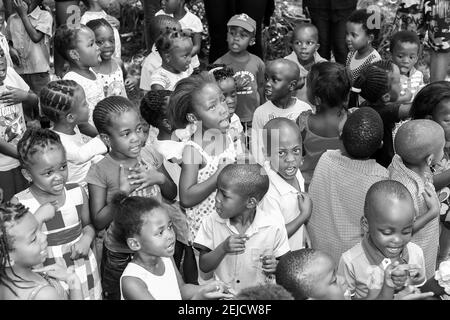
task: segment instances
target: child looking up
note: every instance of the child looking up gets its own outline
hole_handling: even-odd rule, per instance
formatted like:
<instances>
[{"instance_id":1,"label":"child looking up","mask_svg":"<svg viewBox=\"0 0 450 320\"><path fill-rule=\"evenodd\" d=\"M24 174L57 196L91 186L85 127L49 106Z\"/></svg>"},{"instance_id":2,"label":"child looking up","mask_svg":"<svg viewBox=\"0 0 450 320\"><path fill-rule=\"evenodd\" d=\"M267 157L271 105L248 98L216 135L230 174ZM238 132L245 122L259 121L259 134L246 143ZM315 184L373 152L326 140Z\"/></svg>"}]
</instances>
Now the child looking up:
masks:
<instances>
[{"instance_id":1,"label":"child looking up","mask_svg":"<svg viewBox=\"0 0 450 320\"><path fill-rule=\"evenodd\" d=\"M294 121L282 117L270 120L263 128L267 133L267 137L264 141L264 145L263 149L267 160L263 165L269 177L270 183L269 190L261 202L261 207L264 211L276 214L280 214L283 218L289 240L290 250L297 250L303 248L307 245L309 239L306 232L305 225L311 214L312 206L311 200L308 195L304 192L304 180L299 169L302 162L302 139L300 130Z\"/></svg>"},{"instance_id":2,"label":"child looking up","mask_svg":"<svg viewBox=\"0 0 450 320\"><path fill-rule=\"evenodd\" d=\"M66 270L59 265L54 264L40 269L32 269L47 259L47 235L41 231L41 225L33 214L23 205L19 203L15 204L8 202L0 206L0 259L1 263L0 270L0 300L61 300L65 299L78 300L84 299L80 280L73 270ZM61 284L57 280L65 282L68 286L69 296Z\"/></svg>"},{"instance_id":3,"label":"child looking up","mask_svg":"<svg viewBox=\"0 0 450 320\"><path fill-rule=\"evenodd\" d=\"M18 57L19 64L15 66L16 70L30 87L32 91L39 95L40 90L50 81L50 40L53 35L53 19L51 13L41 8L43 0L18 0L13 4L16 12L9 17L7 23L7 34L10 41L12 41L14 51L18 53Z\"/></svg>"},{"instance_id":4,"label":"child looking up","mask_svg":"<svg viewBox=\"0 0 450 320\"><path fill-rule=\"evenodd\" d=\"M17 146L23 168L22 172L26 179L31 182L31 187L15 195L19 202L30 208L32 213L38 216L38 210L43 204L51 203L55 205L56 213L42 224L42 232L47 235L48 253L47 259L43 262L44 266L56 263L66 267L73 267L81 282L81 286L84 299L93 300L100 300L102 292L96 259L93 252L90 248L95 236L95 231L90 220L88 198L83 188L76 184L66 184L68 175L67 163L65 151L58 135L50 129L28 129Z\"/></svg>"},{"instance_id":5,"label":"child looking up","mask_svg":"<svg viewBox=\"0 0 450 320\"><path fill-rule=\"evenodd\" d=\"M301 113L297 120L297 123L302 131L303 145L303 164L300 169L305 180L305 188L307 189L311 180L315 167L321 155L327 150L332 149L338 149L343 150L342 142L339 138L344 124L347 117L347 105L351 84L349 74L345 67L333 62L322 62L313 65L307 77L307 91L308 99L313 105L315 112L309 111Z\"/></svg>"},{"instance_id":6,"label":"child looking up","mask_svg":"<svg viewBox=\"0 0 450 320\"><path fill-rule=\"evenodd\" d=\"M162 15L168 15L174 17L180 24L182 30L187 33L191 33L193 45L191 53L192 59L192 63L194 68L199 66L200 64L197 54L200 52L201 46L201 34L203 31L203 26L201 21L199 17L189 11L185 5L186 0L162 0L161 3L162 9L154 14L155 16Z\"/></svg>"},{"instance_id":7,"label":"child looking up","mask_svg":"<svg viewBox=\"0 0 450 320\"><path fill-rule=\"evenodd\" d=\"M423 249L425 257L425 265L427 278L434 276L439 240L439 220L440 204L432 183L432 174L429 167L439 162L443 157L443 151L445 143L444 131L441 126L431 120L411 120L400 126L395 137L394 143L396 152L388 169L390 174L391 179L396 180L405 185L411 194L414 201L415 217L412 240Z\"/></svg>"},{"instance_id":8,"label":"child looking up","mask_svg":"<svg viewBox=\"0 0 450 320\"><path fill-rule=\"evenodd\" d=\"M120 26L120 22L115 18L109 15L105 11L111 1L107 0L82 0L83 4L88 8L81 17L80 24L86 25L89 21L97 19L104 19L110 24L113 29L114 37L114 44L115 48L113 56L120 61L121 57L121 44L120 35L118 30Z\"/></svg>"},{"instance_id":9,"label":"child looking up","mask_svg":"<svg viewBox=\"0 0 450 320\"><path fill-rule=\"evenodd\" d=\"M125 88L124 73L122 69L122 64L121 60L116 60L113 56L115 50L114 45L115 41L113 33L113 29L105 19L96 19L90 21L86 24L94 33L95 37L95 41L100 51L101 63L97 66L93 67L93 70L103 83L103 89L105 97L112 95L119 95L127 97Z\"/></svg>"},{"instance_id":10,"label":"child looking up","mask_svg":"<svg viewBox=\"0 0 450 320\"><path fill-rule=\"evenodd\" d=\"M365 67L374 62L381 60L381 57L377 51L372 47L372 43L377 39L380 29L375 27L369 28L368 23L371 18L373 13L368 11L365 9L360 9L354 11L349 17L346 26L346 40L350 51L347 56L346 67L350 70L352 83L359 76Z\"/></svg>"},{"instance_id":11,"label":"child looking up","mask_svg":"<svg viewBox=\"0 0 450 320\"><path fill-rule=\"evenodd\" d=\"M389 175L387 170L370 157L382 146L383 130L383 122L376 111L367 107L363 107L350 114L343 128L341 137L345 150L328 150L321 157L316 167L310 186L309 191L313 204L312 212L308 227L308 232L311 238L312 247L328 254L337 262L344 251L349 249L361 240L362 232L360 225L360 217L363 210L365 195L372 184L378 181L388 179Z\"/></svg>"},{"instance_id":12,"label":"child looking up","mask_svg":"<svg viewBox=\"0 0 450 320\"><path fill-rule=\"evenodd\" d=\"M214 62L214 64L224 64L232 68L235 72L235 78L237 89L237 102L236 113L239 117L243 125L245 134L249 135L254 111L264 100L264 80L265 66L263 61L258 57L248 52L247 48L255 43L256 22L252 18L245 14L239 14L231 17L227 24L228 32L227 34L228 52ZM246 145L250 144L247 138Z\"/></svg>"},{"instance_id":13,"label":"child looking up","mask_svg":"<svg viewBox=\"0 0 450 320\"><path fill-rule=\"evenodd\" d=\"M266 70L267 80L265 86L265 96L269 100L256 109L253 115L252 128L252 153L258 163L264 164L264 156L262 151L263 143L263 127L268 121L275 118L282 117L295 121L301 113L312 109L307 103L297 99L294 95L299 79L299 67L293 62L286 59L278 59L268 63Z\"/></svg>"},{"instance_id":14,"label":"child looking up","mask_svg":"<svg viewBox=\"0 0 450 320\"><path fill-rule=\"evenodd\" d=\"M400 79L402 90L399 97L398 102L412 102L417 92L424 86L423 73L415 68L415 64L417 63L419 55L421 43L419 38L415 32L409 31L399 31L393 35L390 41L390 49L392 56L392 62L397 65L400 71Z\"/></svg>"},{"instance_id":15,"label":"child looking up","mask_svg":"<svg viewBox=\"0 0 450 320\"><path fill-rule=\"evenodd\" d=\"M189 231L189 242L191 246L200 227L203 219L214 212L216 183L219 173L227 163L236 161L237 153L233 142L228 134L229 120L228 107L222 92L216 83L214 77L205 72L180 80L170 98L168 109L169 118L174 128L187 128L188 136L183 152L179 191L181 205L186 209ZM201 275L200 281L207 279L209 275Z\"/></svg>"},{"instance_id":16,"label":"child looking up","mask_svg":"<svg viewBox=\"0 0 450 320\"><path fill-rule=\"evenodd\" d=\"M269 179L261 166L257 164L230 164L224 168L217 179L216 212L204 218L200 229L195 239L195 246L200 252L200 269L204 272L214 271L215 276L236 291L261 283L272 282L278 259L289 251L286 231L284 227L271 212L264 211L257 205L266 193L269 187Z\"/></svg>"},{"instance_id":17,"label":"child looking up","mask_svg":"<svg viewBox=\"0 0 450 320\"><path fill-rule=\"evenodd\" d=\"M162 65L154 71L149 80L149 85L152 90L173 90L178 81L189 76L193 72L190 67L191 61L192 40L182 32L168 30L158 37L155 43L156 47L162 58Z\"/></svg>"},{"instance_id":18,"label":"child looking up","mask_svg":"<svg viewBox=\"0 0 450 320\"><path fill-rule=\"evenodd\" d=\"M52 130L58 134L66 151L66 155L68 168L68 183L73 183L80 184L87 191L86 176L92 162L98 161L102 158L100 155L105 154L107 150L106 146L98 136L86 142L87 137L83 136L80 131L77 125L88 122L90 111L82 87L72 80L57 80L49 83L42 89L40 96L40 101L43 114L49 118L54 124Z\"/></svg>"},{"instance_id":19,"label":"child looking up","mask_svg":"<svg viewBox=\"0 0 450 320\"><path fill-rule=\"evenodd\" d=\"M312 65L319 62L328 61L321 57L317 51L320 47L317 27L310 23L300 23L295 25L293 32L291 43L293 50L291 54L284 58L295 62L299 67L300 70L299 83L304 85L297 90L296 96L301 100L307 102L306 87L304 83L306 80L307 75L310 70Z\"/></svg>"},{"instance_id":20,"label":"child looking up","mask_svg":"<svg viewBox=\"0 0 450 320\"><path fill-rule=\"evenodd\" d=\"M93 72L91 68L99 65L101 60L100 51L95 41L95 35L91 29L83 25L78 28L70 27L67 25L61 25L56 31L54 40L55 46L55 50L65 59L69 62L70 67L70 71L65 74L63 80L72 80L76 82L83 88L90 111L89 116L89 126L84 124L80 125L81 132L87 135L94 137L98 134L94 127L92 115L95 105L104 98L103 84L100 78Z\"/></svg>"},{"instance_id":21,"label":"child looking up","mask_svg":"<svg viewBox=\"0 0 450 320\"><path fill-rule=\"evenodd\" d=\"M426 269L423 249L414 243L410 242L414 229L414 219L415 213L414 202L407 188L397 181L387 180L377 182L370 187L365 198L364 209L364 215L361 219L361 225L366 235L360 242L343 254L339 263L338 274L344 278L353 299L363 299L367 300L380 299L392 299L394 294L403 289L408 285L421 285L426 281L425 274ZM390 274L391 281L384 280Z\"/></svg>"},{"instance_id":22,"label":"child looking up","mask_svg":"<svg viewBox=\"0 0 450 320\"><path fill-rule=\"evenodd\" d=\"M172 257L175 249L175 236L171 222L166 210L159 202L152 198L136 197L129 197L125 194L119 193L114 196L112 202L115 219L118 230L118 239L126 244L134 252L133 259L129 262L120 278L121 300L164 300L230 298L230 294L224 293L225 286L217 282L203 286L198 286L190 284L185 284L180 274L176 268Z\"/></svg>"},{"instance_id":23,"label":"child looking up","mask_svg":"<svg viewBox=\"0 0 450 320\"><path fill-rule=\"evenodd\" d=\"M128 263L131 259L132 252L126 245L117 239L117 229L115 225L112 212L111 201L114 194L121 191L133 196L153 197L160 201L162 196L171 201L176 195L176 186L165 171L163 166L152 163L148 163L141 159L141 150L143 137L142 128L142 122L138 111L131 101L121 96L110 96L99 102L94 111L94 122L102 139L108 146L110 151L101 161L92 165L88 172L86 180L88 184L90 211L93 223L97 231L107 230L104 241L101 266L102 284L105 299L120 300L120 294L119 278Z\"/></svg>"}]
</instances>

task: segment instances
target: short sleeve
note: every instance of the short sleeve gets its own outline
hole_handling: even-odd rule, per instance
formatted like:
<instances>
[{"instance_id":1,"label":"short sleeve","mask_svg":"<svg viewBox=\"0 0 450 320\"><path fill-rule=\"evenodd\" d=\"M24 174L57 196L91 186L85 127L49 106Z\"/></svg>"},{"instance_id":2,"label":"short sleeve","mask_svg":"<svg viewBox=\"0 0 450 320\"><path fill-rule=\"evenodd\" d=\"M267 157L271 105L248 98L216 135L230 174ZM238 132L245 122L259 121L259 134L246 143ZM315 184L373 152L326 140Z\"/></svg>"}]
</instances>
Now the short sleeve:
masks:
<instances>
[{"instance_id":1,"label":"short sleeve","mask_svg":"<svg viewBox=\"0 0 450 320\"><path fill-rule=\"evenodd\" d=\"M98 164L92 164L86 176L86 182L89 184L95 185L100 187L107 188L107 184L104 176Z\"/></svg>"},{"instance_id":2,"label":"short sleeve","mask_svg":"<svg viewBox=\"0 0 450 320\"><path fill-rule=\"evenodd\" d=\"M256 76L257 81L258 89L263 88L264 88L265 82L265 65L263 61L258 57L258 73Z\"/></svg>"},{"instance_id":3,"label":"short sleeve","mask_svg":"<svg viewBox=\"0 0 450 320\"><path fill-rule=\"evenodd\" d=\"M213 218L211 215L204 218L195 238L194 242L194 246L195 248L195 244L205 247L211 250L215 250L215 247L213 239Z\"/></svg>"},{"instance_id":4,"label":"short sleeve","mask_svg":"<svg viewBox=\"0 0 450 320\"><path fill-rule=\"evenodd\" d=\"M270 212L271 216L273 214L278 214L284 217L282 214L281 206L280 202L280 198L275 196L271 191L272 186L270 186L268 191L262 200L260 205L263 211L266 212Z\"/></svg>"},{"instance_id":5,"label":"short sleeve","mask_svg":"<svg viewBox=\"0 0 450 320\"><path fill-rule=\"evenodd\" d=\"M297 119L296 122L302 132L303 131L305 130L307 126L307 122L309 115L313 114L312 113L312 110L308 110L301 113Z\"/></svg>"},{"instance_id":6,"label":"short sleeve","mask_svg":"<svg viewBox=\"0 0 450 320\"><path fill-rule=\"evenodd\" d=\"M195 14L191 13L189 21L189 25L188 28L192 30L195 33L202 33L203 31L203 26L201 20Z\"/></svg>"},{"instance_id":7,"label":"short sleeve","mask_svg":"<svg viewBox=\"0 0 450 320\"><path fill-rule=\"evenodd\" d=\"M149 85L150 89L152 85L156 85L156 84L160 85L165 88L169 87L170 81L166 75L162 74L159 72L155 72L150 76L149 83Z\"/></svg>"},{"instance_id":8,"label":"short sleeve","mask_svg":"<svg viewBox=\"0 0 450 320\"><path fill-rule=\"evenodd\" d=\"M50 37L54 36L53 35L53 31L52 28L53 24L53 20L52 15L48 12L43 10L39 16L39 18L35 23L34 28L39 31Z\"/></svg>"},{"instance_id":9,"label":"short sleeve","mask_svg":"<svg viewBox=\"0 0 450 320\"><path fill-rule=\"evenodd\" d=\"M347 286L347 290L349 290L352 296L356 293L356 289L355 276L354 271L350 263L345 262L345 257L346 256L342 255L339 262L338 268L337 275L341 276L344 279Z\"/></svg>"},{"instance_id":10,"label":"short sleeve","mask_svg":"<svg viewBox=\"0 0 450 320\"><path fill-rule=\"evenodd\" d=\"M15 70L15 69L11 67L7 67L7 75L5 80L5 84L13 87L18 88L27 92L31 89L30 88L29 86L23 79Z\"/></svg>"},{"instance_id":11,"label":"short sleeve","mask_svg":"<svg viewBox=\"0 0 450 320\"><path fill-rule=\"evenodd\" d=\"M290 251L288 240L287 232L285 227L280 225L277 225L277 229L276 230L274 247L273 251L276 258L278 258Z\"/></svg>"}]
</instances>

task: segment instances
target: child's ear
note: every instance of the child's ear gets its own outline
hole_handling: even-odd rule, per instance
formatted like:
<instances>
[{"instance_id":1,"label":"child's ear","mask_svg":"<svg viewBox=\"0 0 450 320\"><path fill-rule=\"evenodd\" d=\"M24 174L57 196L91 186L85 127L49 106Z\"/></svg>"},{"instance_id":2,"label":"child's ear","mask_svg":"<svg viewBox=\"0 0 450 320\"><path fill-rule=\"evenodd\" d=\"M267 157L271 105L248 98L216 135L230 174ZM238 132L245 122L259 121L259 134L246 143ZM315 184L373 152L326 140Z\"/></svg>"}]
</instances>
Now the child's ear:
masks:
<instances>
[{"instance_id":1,"label":"child's ear","mask_svg":"<svg viewBox=\"0 0 450 320\"><path fill-rule=\"evenodd\" d=\"M369 34L368 37L369 41L369 45L370 43L371 45L374 40L374 35L373 34Z\"/></svg>"},{"instance_id":2,"label":"child's ear","mask_svg":"<svg viewBox=\"0 0 450 320\"><path fill-rule=\"evenodd\" d=\"M390 102L391 97L390 93L387 93L382 96L382 101L386 103L389 102Z\"/></svg>"},{"instance_id":3,"label":"child's ear","mask_svg":"<svg viewBox=\"0 0 450 320\"><path fill-rule=\"evenodd\" d=\"M320 47L320 45L318 42L315 46L315 51L317 52Z\"/></svg>"},{"instance_id":4,"label":"child's ear","mask_svg":"<svg viewBox=\"0 0 450 320\"><path fill-rule=\"evenodd\" d=\"M166 130L170 132L172 131L172 127L168 119L162 119L161 124Z\"/></svg>"},{"instance_id":5,"label":"child's ear","mask_svg":"<svg viewBox=\"0 0 450 320\"><path fill-rule=\"evenodd\" d=\"M255 207L258 205L259 201L254 197L249 197L251 198L248 198L246 206L249 209L257 208Z\"/></svg>"},{"instance_id":6,"label":"child's ear","mask_svg":"<svg viewBox=\"0 0 450 320\"><path fill-rule=\"evenodd\" d=\"M109 150L111 148L109 136L108 135L104 133L100 133L99 135L101 139L106 146L108 146Z\"/></svg>"},{"instance_id":7,"label":"child's ear","mask_svg":"<svg viewBox=\"0 0 450 320\"><path fill-rule=\"evenodd\" d=\"M382 140L378 148L379 149L381 149L383 147L384 143Z\"/></svg>"},{"instance_id":8,"label":"child's ear","mask_svg":"<svg viewBox=\"0 0 450 320\"><path fill-rule=\"evenodd\" d=\"M256 41L254 36L252 36L251 40L250 38L249 46L253 46L254 45Z\"/></svg>"},{"instance_id":9,"label":"child's ear","mask_svg":"<svg viewBox=\"0 0 450 320\"><path fill-rule=\"evenodd\" d=\"M186 116L186 120L190 123L194 123L199 120L197 118L195 115L196 114L191 113L187 113Z\"/></svg>"},{"instance_id":10,"label":"child's ear","mask_svg":"<svg viewBox=\"0 0 450 320\"><path fill-rule=\"evenodd\" d=\"M73 114L69 113L68 113L65 118L67 119L65 120L69 123L73 123L75 120L75 116Z\"/></svg>"},{"instance_id":11,"label":"child's ear","mask_svg":"<svg viewBox=\"0 0 450 320\"><path fill-rule=\"evenodd\" d=\"M316 96L314 98L314 105L316 106L320 106L321 104L321 98Z\"/></svg>"},{"instance_id":12,"label":"child's ear","mask_svg":"<svg viewBox=\"0 0 450 320\"><path fill-rule=\"evenodd\" d=\"M32 178L31 175L27 169L23 168L22 167L21 172L22 174L26 180L30 183L32 182Z\"/></svg>"},{"instance_id":13,"label":"child's ear","mask_svg":"<svg viewBox=\"0 0 450 320\"><path fill-rule=\"evenodd\" d=\"M289 89L290 91L294 91L298 89L297 88L298 80L292 80L289 85Z\"/></svg>"},{"instance_id":14,"label":"child's ear","mask_svg":"<svg viewBox=\"0 0 450 320\"><path fill-rule=\"evenodd\" d=\"M362 216L360 222L362 228L365 233L368 233L369 231L369 227L367 219L365 216Z\"/></svg>"},{"instance_id":15,"label":"child's ear","mask_svg":"<svg viewBox=\"0 0 450 320\"><path fill-rule=\"evenodd\" d=\"M163 55L165 59L165 61L170 62L171 58L170 54L169 52L165 52L164 54L163 52Z\"/></svg>"},{"instance_id":16,"label":"child's ear","mask_svg":"<svg viewBox=\"0 0 450 320\"><path fill-rule=\"evenodd\" d=\"M127 244L129 248L133 251L136 251L140 250L141 247L139 241L135 238L127 238Z\"/></svg>"},{"instance_id":17,"label":"child's ear","mask_svg":"<svg viewBox=\"0 0 450 320\"><path fill-rule=\"evenodd\" d=\"M72 49L68 51L68 55L71 59L75 61L79 61L80 57L78 51L76 49Z\"/></svg>"}]
</instances>

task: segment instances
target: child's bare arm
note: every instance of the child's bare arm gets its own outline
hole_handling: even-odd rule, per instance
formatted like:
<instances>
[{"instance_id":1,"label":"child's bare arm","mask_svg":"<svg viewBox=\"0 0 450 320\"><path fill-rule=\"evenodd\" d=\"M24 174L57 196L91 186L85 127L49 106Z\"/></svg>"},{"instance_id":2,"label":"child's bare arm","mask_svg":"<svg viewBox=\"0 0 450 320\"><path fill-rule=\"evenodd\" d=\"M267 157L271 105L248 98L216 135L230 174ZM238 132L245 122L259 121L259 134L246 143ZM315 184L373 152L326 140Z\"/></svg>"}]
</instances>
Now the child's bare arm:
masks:
<instances>
[{"instance_id":1,"label":"child's bare arm","mask_svg":"<svg viewBox=\"0 0 450 320\"><path fill-rule=\"evenodd\" d=\"M32 41L36 43L40 41L44 36L44 34L40 31L36 30L32 25L28 16L27 9L28 11L28 5L22 0L13 0L13 5L22 21L24 25L25 29Z\"/></svg>"},{"instance_id":2,"label":"child's bare arm","mask_svg":"<svg viewBox=\"0 0 450 320\"><path fill-rule=\"evenodd\" d=\"M121 279L122 289L122 293L125 300L156 300L150 293L145 283L140 279L136 277L129 276L125 276Z\"/></svg>"},{"instance_id":3,"label":"child's bare arm","mask_svg":"<svg viewBox=\"0 0 450 320\"><path fill-rule=\"evenodd\" d=\"M423 194L428 209L426 213L420 216L416 217L413 227L413 234L417 232L421 229L428 223L434 219L439 216L440 210L440 203L435 191L432 189L435 187L428 185L425 186L425 191Z\"/></svg>"},{"instance_id":4,"label":"child's bare arm","mask_svg":"<svg viewBox=\"0 0 450 320\"><path fill-rule=\"evenodd\" d=\"M201 46L201 33L193 33L192 42L193 40L193 48L191 52L191 56L195 56L196 55L200 52Z\"/></svg>"},{"instance_id":5,"label":"child's bare arm","mask_svg":"<svg viewBox=\"0 0 450 320\"><path fill-rule=\"evenodd\" d=\"M86 135L94 138L95 137L98 135L98 132L96 128L89 123L80 123L78 125L80 132Z\"/></svg>"},{"instance_id":6,"label":"child's bare arm","mask_svg":"<svg viewBox=\"0 0 450 320\"><path fill-rule=\"evenodd\" d=\"M300 193L298 196L298 205L300 210L300 214L293 220L285 225L288 236L289 237L290 237L303 225L304 225L311 215L312 209L312 203L311 199L307 193Z\"/></svg>"},{"instance_id":7,"label":"child's bare arm","mask_svg":"<svg viewBox=\"0 0 450 320\"><path fill-rule=\"evenodd\" d=\"M0 153L4 154L11 157L18 159L19 157L17 149L17 146L15 145L2 140L0 140Z\"/></svg>"},{"instance_id":8,"label":"child's bare arm","mask_svg":"<svg viewBox=\"0 0 450 320\"><path fill-rule=\"evenodd\" d=\"M71 254L71 259L75 260L76 259L88 256L90 247L95 237L95 230L92 225L89 213L89 201L87 196L83 188L80 188L83 198L83 203L81 209L81 221L83 229L82 234L83 234L79 241L74 244L71 249L72 253Z\"/></svg>"},{"instance_id":9,"label":"child's bare arm","mask_svg":"<svg viewBox=\"0 0 450 320\"><path fill-rule=\"evenodd\" d=\"M102 230L106 228L111 222L113 220L111 206L106 204L106 199L107 193L106 188L91 184L88 184L89 195L89 205L90 217L93 224L96 230Z\"/></svg>"}]
</instances>

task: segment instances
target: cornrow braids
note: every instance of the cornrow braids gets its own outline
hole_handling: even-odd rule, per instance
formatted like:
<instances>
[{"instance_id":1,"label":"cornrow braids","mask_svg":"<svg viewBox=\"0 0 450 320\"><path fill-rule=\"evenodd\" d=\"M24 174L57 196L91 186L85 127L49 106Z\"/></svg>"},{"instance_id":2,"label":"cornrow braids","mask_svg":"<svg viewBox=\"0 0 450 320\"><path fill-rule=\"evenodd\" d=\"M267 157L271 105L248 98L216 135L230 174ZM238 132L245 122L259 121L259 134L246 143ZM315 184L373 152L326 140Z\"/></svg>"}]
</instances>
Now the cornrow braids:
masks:
<instances>
[{"instance_id":1,"label":"cornrow braids","mask_svg":"<svg viewBox=\"0 0 450 320\"><path fill-rule=\"evenodd\" d=\"M215 78L217 82L224 80L228 78L233 78L235 73L233 69L229 67L224 64L212 64L207 66L207 70L214 75Z\"/></svg>"},{"instance_id":2,"label":"cornrow braids","mask_svg":"<svg viewBox=\"0 0 450 320\"><path fill-rule=\"evenodd\" d=\"M45 149L50 146L56 146L60 148L65 151L60 139L59 135L53 131L49 129L31 128L26 130L23 136L19 141L17 147L19 155L19 161L23 167L28 167L31 163L31 159L36 152L41 152Z\"/></svg>"},{"instance_id":3,"label":"cornrow braids","mask_svg":"<svg viewBox=\"0 0 450 320\"><path fill-rule=\"evenodd\" d=\"M185 33L181 31L176 31L169 29L167 29L156 39L155 44L157 50L160 54L168 52L173 49L175 43L175 39L190 39L190 37Z\"/></svg>"},{"instance_id":4,"label":"cornrow braids","mask_svg":"<svg viewBox=\"0 0 450 320\"><path fill-rule=\"evenodd\" d=\"M90 20L90 21L86 23L86 26L90 28L93 32L94 31L100 27L104 26L105 27L109 28L112 30L113 30L111 25L103 18L98 19Z\"/></svg>"},{"instance_id":5,"label":"cornrow braids","mask_svg":"<svg viewBox=\"0 0 450 320\"><path fill-rule=\"evenodd\" d=\"M163 33L167 30L178 31L176 30L181 30L181 26L179 22L174 18L171 16L166 15L162 14L164 15L160 15L153 17L149 27L148 31L152 39L155 40Z\"/></svg>"},{"instance_id":6,"label":"cornrow braids","mask_svg":"<svg viewBox=\"0 0 450 320\"><path fill-rule=\"evenodd\" d=\"M14 248L12 247L14 239L8 236L8 230L26 215L30 210L21 203L15 203L7 202L0 205L0 284L6 287L17 296L17 294L10 285L11 284L18 288L25 288L16 284L17 280L13 280L6 271L6 268L10 266L10 261L9 252ZM29 282L16 274L11 270L14 276L19 279L19 282Z\"/></svg>"},{"instance_id":7,"label":"cornrow braids","mask_svg":"<svg viewBox=\"0 0 450 320\"><path fill-rule=\"evenodd\" d=\"M389 90L390 86L389 82L389 78L387 72L381 68L373 64L372 64L363 69L363 70L354 83L352 89L349 106L352 107L358 107L358 94L370 103L377 103Z\"/></svg>"},{"instance_id":8,"label":"cornrow braids","mask_svg":"<svg viewBox=\"0 0 450 320\"><path fill-rule=\"evenodd\" d=\"M110 125L111 120L111 116L114 114L119 115L124 112L128 111L132 109L137 111L135 105L131 101L124 97L120 96L111 96L104 99L97 103L93 112L93 121L99 133L108 134L108 129Z\"/></svg>"},{"instance_id":9,"label":"cornrow braids","mask_svg":"<svg viewBox=\"0 0 450 320\"><path fill-rule=\"evenodd\" d=\"M166 110L165 110L164 106L166 103L166 98L171 95L172 91L168 90L158 90L154 91L152 90L145 95L141 101L140 108L141 115L147 123L157 128L161 126L162 121L167 118Z\"/></svg>"},{"instance_id":10,"label":"cornrow braids","mask_svg":"<svg viewBox=\"0 0 450 320\"><path fill-rule=\"evenodd\" d=\"M72 80L57 80L49 82L41 91L40 94L40 104L43 112L51 121L56 122L60 119L66 115L72 110L74 101L74 97L75 91L79 89L83 90L81 86Z\"/></svg>"}]
</instances>

